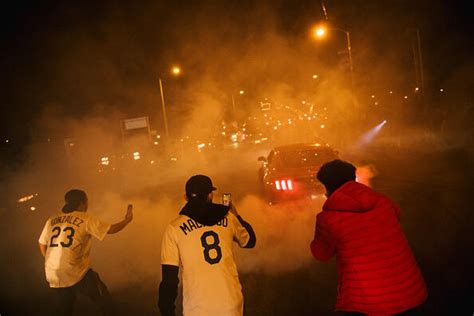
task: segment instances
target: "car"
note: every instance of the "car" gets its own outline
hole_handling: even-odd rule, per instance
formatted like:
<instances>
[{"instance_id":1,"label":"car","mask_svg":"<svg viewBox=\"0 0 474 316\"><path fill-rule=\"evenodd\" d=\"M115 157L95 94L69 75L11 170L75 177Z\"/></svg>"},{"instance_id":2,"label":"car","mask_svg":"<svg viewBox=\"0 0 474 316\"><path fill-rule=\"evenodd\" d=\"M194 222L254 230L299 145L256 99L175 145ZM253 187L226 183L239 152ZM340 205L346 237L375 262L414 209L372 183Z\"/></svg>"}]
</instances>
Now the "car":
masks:
<instances>
[{"instance_id":1,"label":"car","mask_svg":"<svg viewBox=\"0 0 474 316\"><path fill-rule=\"evenodd\" d=\"M257 160L264 162L259 171L259 176L263 189L264 194L269 204L274 204L282 201L306 198L315 198L325 193L324 187L316 180L316 174L321 166L325 163L335 159L339 159L339 152L329 146L318 143L300 143L275 147L266 157L261 156Z\"/></svg>"}]
</instances>

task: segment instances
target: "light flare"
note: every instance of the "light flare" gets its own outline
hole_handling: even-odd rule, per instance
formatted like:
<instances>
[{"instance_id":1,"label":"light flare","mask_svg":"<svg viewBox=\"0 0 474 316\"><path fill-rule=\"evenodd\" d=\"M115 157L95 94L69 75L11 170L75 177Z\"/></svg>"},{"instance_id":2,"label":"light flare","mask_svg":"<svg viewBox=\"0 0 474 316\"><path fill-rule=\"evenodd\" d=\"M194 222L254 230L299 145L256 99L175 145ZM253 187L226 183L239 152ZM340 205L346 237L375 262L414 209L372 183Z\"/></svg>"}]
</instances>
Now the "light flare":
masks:
<instances>
[{"instance_id":1,"label":"light flare","mask_svg":"<svg viewBox=\"0 0 474 316\"><path fill-rule=\"evenodd\" d=\"M360 147L361 146L366 145L371 142L372 142L375 137L379 134L382 128L387 122L388 121L384 120L383 121L373 128L362 135L362 136L356 144L356 146Z\"/></svg>"}]
</instances>

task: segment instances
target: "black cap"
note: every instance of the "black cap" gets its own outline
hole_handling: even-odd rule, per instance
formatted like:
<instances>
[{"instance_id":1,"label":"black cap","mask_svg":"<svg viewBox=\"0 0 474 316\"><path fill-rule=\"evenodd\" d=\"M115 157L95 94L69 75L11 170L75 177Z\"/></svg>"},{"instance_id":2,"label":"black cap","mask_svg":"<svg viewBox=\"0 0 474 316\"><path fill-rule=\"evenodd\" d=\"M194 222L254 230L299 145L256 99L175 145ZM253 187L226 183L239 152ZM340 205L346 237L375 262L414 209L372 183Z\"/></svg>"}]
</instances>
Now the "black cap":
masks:
<instances>
[{"instance_id":1,"label":"black cap","mask_svg":"<svg viewBox=\"0 0 474 316\"><path fill-rule=\"evenodd\" d=\"M204 175L193 175L186 183L185 188L186 194L188 198L197 197L202 197L206 196L213 191L217 189L214 187L210 178Z\"/></svg>"},{"instance_id":2,"label":"black cap","mask_svg":"<svg viewBox=\"0 0 474 316\"><path fill-rule=\"evenodd\" d=\"M83 203L87 200L87 196L85 192L81 190L77 189L72 189L65 194L65 203L66 203L63 208L63 212L71 212L77 209L81 203Z\"/></svg>"}]
</instances>

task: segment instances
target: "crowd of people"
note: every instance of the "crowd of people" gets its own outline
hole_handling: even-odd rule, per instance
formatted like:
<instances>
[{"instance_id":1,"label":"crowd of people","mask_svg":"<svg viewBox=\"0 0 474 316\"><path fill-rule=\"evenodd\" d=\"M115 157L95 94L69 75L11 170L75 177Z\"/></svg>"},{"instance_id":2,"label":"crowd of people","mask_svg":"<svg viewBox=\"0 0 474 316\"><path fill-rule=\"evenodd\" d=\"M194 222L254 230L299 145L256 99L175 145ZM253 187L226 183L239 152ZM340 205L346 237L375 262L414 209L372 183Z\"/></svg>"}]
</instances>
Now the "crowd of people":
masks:
<instances>
[{"instance_id":1,"label":"crowd of people","mask_svg":"<svg viewBox=\"0 0 474 316\"><path fill-rule=\"evenodd\" d=\"M314 238L310 243L310 250L316 260L327 261L336 256L338 283L335 313L339 315L416 315L427 298L427 291L424 279L399 223L400 209L391 199L356 181L356 168L348 162L336 160L323 164L315 177L325 186L327 199L317 217ZM161 255L162 280L159 286L157 307L163 316L175 315L176 303L180 278L183 289L183 314L193 316L237 316L245 314L244 299L233 254L234 241L241 248L254 248L257 240L253 227L240 216L234 203L218 204L213 202L215 188L210 178L204 175L193 175L185 184L185 204L175 219L169 223L162 238ZM88 212L88 199L85 191L74 189L65 193L65 203L62 212L48 218L39 239L39 247L44 258L46 279L57 296L57 315L72 315L77 293L83 293L99 306L104 315L116 315L117 311L105 284L91 267L89 256L91 248L91 236L103 241L106 235L121 232L133 219L133 206L129 205L123 220L112 225L107 224Z\"/></svg>"}]
</instances>

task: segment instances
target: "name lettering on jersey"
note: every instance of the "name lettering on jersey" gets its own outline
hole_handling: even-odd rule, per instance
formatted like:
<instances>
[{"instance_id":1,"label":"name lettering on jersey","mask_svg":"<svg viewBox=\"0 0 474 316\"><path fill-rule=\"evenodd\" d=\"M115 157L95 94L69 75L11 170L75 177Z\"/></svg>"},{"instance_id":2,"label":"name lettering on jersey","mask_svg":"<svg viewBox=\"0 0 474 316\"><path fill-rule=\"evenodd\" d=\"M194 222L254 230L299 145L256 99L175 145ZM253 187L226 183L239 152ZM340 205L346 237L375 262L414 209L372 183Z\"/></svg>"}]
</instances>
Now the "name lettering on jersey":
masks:
<instances>
[{"instance_id":1,"label":"name lettering on jersey","mask_svg":"<svg viewBox=\"0 0 474 316\"><path fill-rule=\"evenodd\" d=\"M191 219L188 219L188 220L182 223L179 227L183 232L186 235L190 232L194 230L194 229L198 229L203 227L206 225L203 225L198 222ZM216 225L220 226L227 227L228 223L228 222L227 218L223 218L223 219L216 224Z\"/></svg>"},{"instance_id":2,"label":"name lettering on jersey","mask_svg":"<svg viewBox=\"0 0 474 316\"><path fill-rule=\"evenodd\" d=\"M60 223L68 223L74 225L78 227L85 221L77 217L70 215L66 215L64 216L59 216L51 220L51 226L53 226Z\"/></svg>"}]
</instances>

